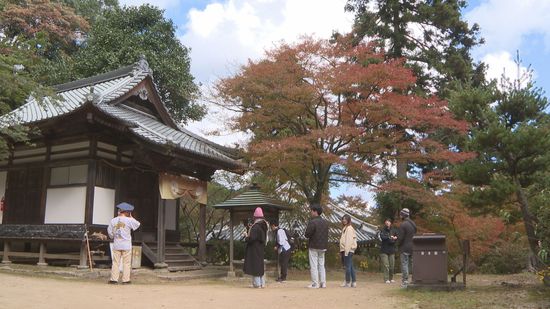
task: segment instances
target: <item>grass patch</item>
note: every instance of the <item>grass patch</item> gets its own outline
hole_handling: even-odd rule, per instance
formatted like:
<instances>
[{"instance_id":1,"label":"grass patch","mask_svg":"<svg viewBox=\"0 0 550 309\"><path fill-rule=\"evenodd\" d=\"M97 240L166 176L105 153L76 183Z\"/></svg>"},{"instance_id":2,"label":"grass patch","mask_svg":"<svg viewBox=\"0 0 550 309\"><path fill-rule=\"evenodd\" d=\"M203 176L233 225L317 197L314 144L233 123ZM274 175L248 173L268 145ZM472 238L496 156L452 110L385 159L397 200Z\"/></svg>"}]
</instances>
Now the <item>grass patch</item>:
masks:
<instances>
[{"instance_id":1,"label":"grass patch","mask_svg":"<svg viewBox=\"0 0 550 309\"><path fill-rule=\"evenodd\" d=\"M536 278L533 274L517 274L519 275L499 276L493 276L475 275L470 277L466 290L460 291L446 292L407 290L393 291L393 295L407 298L412 308L432 309L447 308L467 309L474 308L530 308L543 309L550 308L550 288L544 287Z\"/></svg>"}]
</instances>

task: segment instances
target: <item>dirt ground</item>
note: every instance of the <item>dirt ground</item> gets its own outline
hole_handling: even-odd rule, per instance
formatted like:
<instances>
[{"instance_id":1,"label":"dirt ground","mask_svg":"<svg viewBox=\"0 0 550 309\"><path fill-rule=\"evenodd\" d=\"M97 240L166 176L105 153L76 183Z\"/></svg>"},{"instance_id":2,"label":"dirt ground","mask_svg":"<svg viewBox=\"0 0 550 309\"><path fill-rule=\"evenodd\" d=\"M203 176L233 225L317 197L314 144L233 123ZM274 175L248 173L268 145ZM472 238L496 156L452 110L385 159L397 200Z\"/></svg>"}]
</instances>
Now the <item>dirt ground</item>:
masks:
<instances>
[{"instance_id":1,"label":"dirt ground","mask_svg":"<svg viewBox=\"0 0 550 309\"><path fill-rule=\"evenodd\" d=\"M252 289L248 277L229 281L222 279L208 279L184 281L163 281L149 272L135 273L132 285L107 285L106 273L99 277L87 278L71 276L71 272L55 270L56 275L30 271L31 267L13 267L26 273L15 273L4 270L0 271L0 309L39 308L73 309L98 308L185 308L269 309L274 308L297 309L336 308L340 309L359 308L383 309L388 308L413 309L429 309L516 308L545 309L550 308L550 288L544 288L533 274L501 275L469 275L469 285L465 291L446 292L408 291L400 289L398 283L390 284L383 284L381 274L358 272L358 288L339 288L343 273L331 270L327 275L329 288L312 290L304 287L308 284L309 271L293 271L288 275L293 279L281 285L269 279L267 289ZM395 279L400 279L399 273Z\"/></svg>"},{"instance_id":2,"label":"dirt ground","mask_svg":"<svg viewBox=\"0 0 550 309\"><path fill-rule=\"evenodd\" d=\"M304 287L310 282L303 280L292 280L282 284L269 281L266 289L253 289L249 287L249 281L244 279L229 282L222 279L202 281L143 283L136 282L131 285L109 285L102 280L62 279L0 273L0 308L72 308L202 308L258 309L277 308L372 308L380 309L399 307L403 302L404 297L392 295L391 291L399 288L397 283L391 285L378 282L361 282L359 277L358 288L339 288L340 281L333 280L328 282L328 289L308 289Z\"/></svg>"}]
</instances>

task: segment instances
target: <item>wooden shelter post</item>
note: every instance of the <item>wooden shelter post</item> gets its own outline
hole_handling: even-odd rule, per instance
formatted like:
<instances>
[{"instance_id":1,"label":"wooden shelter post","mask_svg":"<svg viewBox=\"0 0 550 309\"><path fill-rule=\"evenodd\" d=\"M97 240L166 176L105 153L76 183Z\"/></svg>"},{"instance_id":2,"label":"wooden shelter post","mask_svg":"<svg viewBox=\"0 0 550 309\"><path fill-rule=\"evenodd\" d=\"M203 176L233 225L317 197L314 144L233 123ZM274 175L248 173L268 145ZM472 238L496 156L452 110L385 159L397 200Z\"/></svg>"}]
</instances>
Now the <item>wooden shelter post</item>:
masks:
<instances>
[{"instance_id":1,"label":"wooden shelter post","mask_svg":"<svg viewBox=\"0 0 550 309\"><path fill-rule=\"evenodd\" d=\"M201 262L205 262L206 260L206 204L199 204L199 242L198 253L199 261Z\"/></svg>"},{"instance_id":2,"label":"wooden shelter post","mask_svg":"<svg viewBox=\"0 0 550 309\"><path fill-rule=\"evenodd\" d=\"M234 265L233 266L234 258L234 227L233 223L234 215L232 210L230 210L230 246L229 259L230 257L229 266L229 270L228 277L233 277L235 276Z\"/></svg>"},{"instance_id":3,"label":"wooden shelter post","mask_svg":"<svg viewBox=\"0 0 550 309\"><path fill-rule=\"evenodd\" d=\"M165 218L166 200L162 198L162 202L158 204L158 213L157 236L157 263L153 266L156 268L165 268L169 266L165 262L165 236L166 232L165 225Z\"/></svg>"},{"instance_id":4,"label":"wooden shelter post","mask_svg":"<svg viewBox=\"0 0 550 309\"><path fill-rule=\"evenodd\" d=\"M234 231L234 223L236 215L239 220L251 216L254 211L257 207L261 207L269 219L277 219L280 210L290 210L289 206L282 206L279 201L274 200L262 192L261 192L260 187L255 184L253 184L248 190L224 202L213 206L216 209L228 209L230 213L229 232L230 232L229 267L228 277L235 276L234 263L234 242L235 238Z\"/></svg>"}]
</instances>

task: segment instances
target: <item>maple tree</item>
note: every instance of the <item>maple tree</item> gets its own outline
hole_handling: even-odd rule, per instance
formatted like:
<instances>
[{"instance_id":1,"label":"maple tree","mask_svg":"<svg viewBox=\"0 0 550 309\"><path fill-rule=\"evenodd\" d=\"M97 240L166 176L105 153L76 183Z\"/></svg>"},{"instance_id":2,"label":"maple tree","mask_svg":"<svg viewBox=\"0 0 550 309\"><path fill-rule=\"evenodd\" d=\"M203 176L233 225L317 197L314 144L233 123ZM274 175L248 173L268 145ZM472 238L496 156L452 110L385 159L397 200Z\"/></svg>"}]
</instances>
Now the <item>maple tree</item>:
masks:
<instances>
[{"instance_id":1,"label":"maple tree","mask_svg":"<svg viewBox=\"0 0 550 309\"><path fill-rule=\"evenodd\" d=\"M12 39L12 44L16 44L19 42L32 45L36 52L44 58L52 60L64 53L72 53L78 48L75 43L75 39L79 31L87 31L89 27L88 22L81 16L77 15L73 9L61 3L53 2L49 0L33 0L24 2L14 1L9 1L0 13L0 31L7 37Z\"/></svg>"},{"instance_id":2,"label":"maple tree","mask_svg":"<svg viewBox=\"0 0 550 309\"><path fill-rule=\"evenodd\" d=\"M373 177L392 158L401 157L424 163L435 162L442 160L454 162L464 160L469 155L450 150L448 146L433 139L427 133L445 130L464 132L467 128L465 123L451 118L446 102L433 96L423 97L411 93L405 94L397 89L405 89L415 83L413 72L404 66L402 59L387 59L376 45L361 43L354 45L349 37L343 36L333 41L304 38L296 44L283 44L266 53L265 58L258 61L250 61L233 76L219 80L215 88L218 104L239 113L232 124L234 129L252 133L252 138L247 149L247 155L255 168L281 181L294 183L310 204L323 202L330 186L342 183L354 183L362 185L373 185ZM419 134L412 134L410 139L402 140L405 128L418 128Z\"/></svg>"},{"instance_id":3,"label":"maple tree","mask_svg":"<svg viewBox=\"0 0 550 309\"><path fill-rule=\"evenodd\" d=\"M466 1L456 0L433 1L429 0L411 1L389 0L348 0L345 9L356 14L352 34L355 41L369 40L379 42L386 52L385 57L389 59L405 59L406 66L411 68L417 77L416 82L402 91L413 91L419 94L435 94L446 99L450 90L461 84L475 84L484 79L485 66L474 64L469 51L477 45L484 42L479 37L479 28L477 24L470 25L463 20L461 10L466 7ZM404 185L414 185L406 180L412 174L428 174L437 169L447 169L446 162L441 166L419 162L399 156L389 167L390 177L385 177L385 181L397 181ZM406 207L422 212L423 205L404 192L414 190L414 186L408 189L385 192L377 198L378 210L387 215L392 214L395 218L399 209ZM455 146L461 140L451 132L441 130L430 137L451 146ZM401 141L405 143L414 138L411 134L428 134L417 128L402 128L403 134Z\"/></svg>"},{"instance_id":4,"label":"maple tree","mask_svg":"<svg viewBox=\"0 0 550 309\"><path fill-rule=\"evenodd\" d=\"M25 103L26 99L31 93L39 98L44 96L53 94L53 90L44 86L42 82L44 75L40 73L49 62L61 57L65 54L73 52L76 47L73 40L75 31L87 29L88 25L83 18L75 14L74 10L59 3L51 2L47 0L36 0L34 1L0 1L0 8L0 78L0 84L4 85L0 90L0 116L5 114ZM25 127L14 125L7 126L5 122L0 128L0 158L7 156L8 140L22 142L27 141L29 130Z\"/></svg>"}]
</instances>

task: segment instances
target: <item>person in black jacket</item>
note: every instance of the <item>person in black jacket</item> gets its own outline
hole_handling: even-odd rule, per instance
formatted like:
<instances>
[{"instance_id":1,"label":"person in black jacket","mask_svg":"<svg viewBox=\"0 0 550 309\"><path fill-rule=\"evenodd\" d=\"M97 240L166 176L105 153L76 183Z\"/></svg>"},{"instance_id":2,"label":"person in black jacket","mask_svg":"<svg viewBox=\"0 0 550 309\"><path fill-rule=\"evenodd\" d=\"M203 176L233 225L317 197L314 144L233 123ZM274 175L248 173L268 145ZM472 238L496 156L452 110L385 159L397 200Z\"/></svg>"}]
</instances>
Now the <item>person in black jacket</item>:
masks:
<instances>
[{"instance_id":1,"label":"person in black jacket","mask_svg":"<svg viewBox=\"0 0 550 309\"><path fill-rule=\"evenodd\" d=\"M253 288L261 288L265 287L264 270L265 270L264 263L265 246L267 241L268 224L264 219L262 208L257 207L253 215L254 221L245 238L246 243L244 264L243 269L244 273L252 276Z\"/></svg>"},{"instance_id":2,"label":"person in black jacket","mask_svg":"<svg viewBox=\"0 0 550 309\"><path fill-rule=\"evenodd\" d=\"M412 265L412 240L417 231L416 225L410 218L410 212L408 208L403 208L400 212L402 222L399 227L399 234L397 240L397 244L399 248L400 254L402 274L402 283L401 287L406 288L408 285L409 265Z\"/></svg>"},{"instance_id":3,"label":"person in black jacket","mask_svg":"<svg viewBox=\"0 0 550 309\"><path fill-rule=\"evenodd\" d=\"M380 230L379 234L380 242L381 240L380 256L383 268L384 275L384 279L385 283L394 283L393 277L395 260L395 243L397 239L397 231L392 228L392 222L389 218L384 221L384 227Z\"/></svg>"},{"instance_id":4,"label":"person in black jacket","mask_svg":"<svg viewBox=\"0 0 550 309\"><path fill-rule=\"evenodd\" d=\"M326 288L325 253L328 247L328 225L326 221L320 217L322 210L321 206L317 204L312 204L310 207L310 213L312 217L307 226L305 233L306 238L308 238L309 257L310 271L312 283L307 288Z\"/></svg>"}]
</instances>

